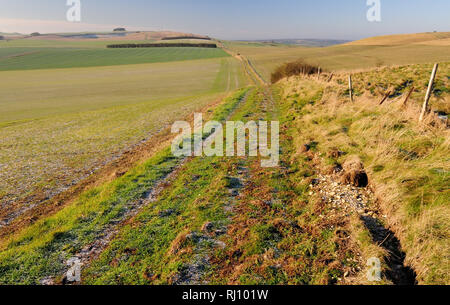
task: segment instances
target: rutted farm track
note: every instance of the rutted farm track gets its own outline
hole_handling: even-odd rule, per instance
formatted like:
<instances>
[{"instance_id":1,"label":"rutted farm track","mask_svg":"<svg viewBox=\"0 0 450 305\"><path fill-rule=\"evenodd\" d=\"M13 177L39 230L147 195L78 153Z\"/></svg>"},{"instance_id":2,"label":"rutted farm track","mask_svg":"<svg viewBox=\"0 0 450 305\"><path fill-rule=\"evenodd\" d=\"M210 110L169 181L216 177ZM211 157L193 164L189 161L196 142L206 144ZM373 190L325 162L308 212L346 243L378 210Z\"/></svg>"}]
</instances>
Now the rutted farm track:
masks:
<instances>
[{"instance_id":1,"label":"rutted farm track","mask_svg":"<svg viewBox=\"0 0 450 305\"><path fill-rule=\"evenodd\" d=\"M116 220L103 230L97 239L91 244L85 247L73 257L68 260L78 259L83 268L87 268L92 260L97 258L109 245L114 238L118 233L121 227L135 217L143 207L156 202L161 193L176 179L185 164L189 162L193 158L179 158L176 164L162 177L157 181L153 187L143 194L143 198L133 202L127 203L126 212L121 215L121 220ZM184 280L185 284L194 283L194 279L198 279L198 275L191 275L188 280ZM239 103L233 106L232 111L234 111L238 107L240 103L245 103L246 96L239 97ZM163 215L172 213L170 209L160 214ZM206 144L215 135L211 135L205 141ZM62 275L63 279L63 283L67 283L67 279ZM227 119L229 119L233 114L233 112L228 115ZM201 237L193 236L193 238L203 238ZM205 260L201 256L200 260ZM49 283L53 283L52 279ZM210 240L214 243L216 241Z\"/></svg>"}]
</instances>

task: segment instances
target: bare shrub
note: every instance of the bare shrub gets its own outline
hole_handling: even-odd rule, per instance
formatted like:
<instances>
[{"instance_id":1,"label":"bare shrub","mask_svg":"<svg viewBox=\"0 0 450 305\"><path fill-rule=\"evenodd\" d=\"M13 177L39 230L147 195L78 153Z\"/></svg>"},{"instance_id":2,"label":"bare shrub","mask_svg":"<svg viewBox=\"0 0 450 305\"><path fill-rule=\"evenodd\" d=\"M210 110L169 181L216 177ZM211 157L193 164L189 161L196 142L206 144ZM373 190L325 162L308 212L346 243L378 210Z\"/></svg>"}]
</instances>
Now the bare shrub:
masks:
<instances>
[{"instance_id":1,"label":"bare shrub","mask_svg":"<svg viewBox=\"0 0 450 305\"><path fill-rule=\"evenodd\" d=\"M286 77L297 75L306 75L317 74L319 70L319 67L306 63L302 60L297 60L297 61L284 64L276 69L271 76L271 83L275 83L282 79Z\"/></svg>"}]
</instances>

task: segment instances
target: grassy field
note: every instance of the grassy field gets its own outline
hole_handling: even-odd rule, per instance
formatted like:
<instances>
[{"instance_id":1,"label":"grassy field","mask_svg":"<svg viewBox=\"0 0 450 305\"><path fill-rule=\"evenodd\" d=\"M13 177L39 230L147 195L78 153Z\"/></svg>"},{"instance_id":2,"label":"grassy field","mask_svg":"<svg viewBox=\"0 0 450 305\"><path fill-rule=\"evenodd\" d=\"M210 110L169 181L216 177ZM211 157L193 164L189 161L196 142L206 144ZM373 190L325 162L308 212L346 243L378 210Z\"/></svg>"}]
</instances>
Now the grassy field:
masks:
<instances>
[{"instance_id":1,"label":"grassy field","mask_svg":"<svg viewBox=\"0 0 450 305\"><path fill-rule=\"evenodd\" d=\"M442 43L442 39L425 35L425 38L422 36L405 37L401 36L395 39L375 38L368 43L360 42L356 42L348 44L321 48L317 48L242 42L226 42L225 46L242 54L251 60L255 67L262 75L266 80L270 80L270 74L280 65L287 62L303 59L309 63L319 65L324 69L331 71L365 69L379 66L400 65L419 63L426 63L450 61L450 45L447 39L447 43Z\"/></svg>"},{"instance_id":2,"label":"grassy field","mask_svg":"<svg viewBox=\"0 0 450 305\"><path fill-rule=\"evenodd\" d=\"M124 65L134 64L185 61L199 59L224 57L228 56L222 49L202 48L151 48L129 49L108 49L94 48L90 49L58 48L0 48L0 71L23 70L65 68L101 66Z\"/></svg>"},{"instance_id":3,"label":"grassy field","mask_svg":"<svg viewBox=\"0 0 450 305\"><path fill-rule=\"evenodd\" d=\"M0 87L2 93L0 117L0 162L2 166L0 188L1 203L15 201L37 191L42 191L50 197L81 179L128 147L152 136L175 120L180 119L214 101L223 94L246 85L247 81L240 63L220 50L220 58L204 58L203 49L196 48L192 49L181 48L177 49L165 49L165 53L161 53L163 62L149 64L77 68L46 69L19 71L0 71L2 80ZM25 64L29 61L24 57L17 57L17 64ZM134 54L133 50L124 50L123 56L129 58L127 52ZM192 60L180 61L184 54ZM67 61L65 65L72 66L74 61ZM39 59L34 59L33 63L40 65Z\"/></svg>"},{"instance_id":4,"label":"grassy field","mask_svg":"<svg viewBox=\"0 0 450 305\"><path fill-rule=\"evenodd\" d=\"M1 110L0 115L0 123L40 118L52 115L71 113L77 112L164 99L175 99L210 92L226 91L229 87L234 88L243 82L242 74L235 73L239 63L231 58L224 58L181 62L89 68L0 72L2 80L0 87L4 98L0 101ZM27 86L22 86L25 81Z\"/></svg>"},{"instance_id":5,"label":"grassy field","mask_svg":"<svg viewBox=\"0 0 450 305\"><path fill-rule=\"evenodd\" d=\"M24 283L35 284L47 277L61 275L66 267L64 261L97 238L97 234L116 221L121 219L131 203L137 200L144 198L147 191L154 186L157 181L169 173L176 165L181 163L182 159L173 157L168 147L148 160L136 166L128 173L119 179L96 188L83 194L75 203L68 206L54 215L31 226L13 240L2 242L0 254L0 284ZM245 94L247 90L240 90L225 100L219 108L214 111L212 118L219 121L225 120L230 113L241 100ZM200 172L203 168L197 168ZM191 188L194 193L195 188Z\"/></svg>"},{"instance_id":6,"label":"grassy field","mask_svg":"<svg viewBox=\"0 0 450 305\"><path fill-rule=\"evenodd\" d=\"M125 42L120 40L45 40L19 39L8 41L0 41L0 71L43 69L68 68L81 67L104 66L168 62L227 57L228 55L220 49L198 48L159 48L151 49L147 48L137 49L107 49L106 46L110 44L119 44ZM138 41L128 40L124 43L149 43L149 41ZM178 41L169 41L166 43L186 42L190 42L185 40Z\"/></svg>"}]
</instances>

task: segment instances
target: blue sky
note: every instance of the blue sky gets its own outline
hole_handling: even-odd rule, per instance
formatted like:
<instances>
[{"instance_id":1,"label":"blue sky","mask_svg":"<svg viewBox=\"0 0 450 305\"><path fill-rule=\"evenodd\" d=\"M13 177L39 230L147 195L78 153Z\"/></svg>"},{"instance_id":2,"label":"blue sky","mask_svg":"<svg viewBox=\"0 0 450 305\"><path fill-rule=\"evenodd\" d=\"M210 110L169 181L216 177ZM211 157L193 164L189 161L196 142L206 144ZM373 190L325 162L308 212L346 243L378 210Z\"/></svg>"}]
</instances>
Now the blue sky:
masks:
<instances>
[{"instance_id":1,"label":"blue sky","mask_svg":"<svg viewBox=\"0 0 450 305\"><path fill-rule=\"evenodd\" d=\"M55 32L95 30L108 30L113 26L124 26L130 29L155 30L173 30L204 34L223 39L329 38L333 39L353 39L386 34L436 31L450 31L450 0L381 0L381 22L369 23L366 18L368 7L365 0L82 0L81 23L75 24L66 21L66 0L0 0L0 32Z\"/></svg>"}]
</instances>

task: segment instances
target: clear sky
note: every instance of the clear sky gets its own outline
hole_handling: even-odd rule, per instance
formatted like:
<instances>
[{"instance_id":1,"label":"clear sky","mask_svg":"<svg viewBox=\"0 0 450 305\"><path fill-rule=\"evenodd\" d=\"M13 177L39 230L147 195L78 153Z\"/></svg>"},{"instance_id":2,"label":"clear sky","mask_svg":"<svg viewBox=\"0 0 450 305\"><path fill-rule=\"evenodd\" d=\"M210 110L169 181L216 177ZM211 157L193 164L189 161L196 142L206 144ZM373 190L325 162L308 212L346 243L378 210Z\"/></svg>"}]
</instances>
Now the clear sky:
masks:
<instances>
[{"instance_id":1,"label":"clear sky","mask_svg":"<svg viewBox=\"0 0 450 305\"><path fill-rule=\"evenodd\" d=\"M386 34L438 31L450 31L450 0L381 0L381 22L369 23L366 17L368 8L366 0L81 0L81 23L71 23L66 20L67 0L0 0L0 32L65 32L111 30L111 27L123 26L131 30L172 30L204 34L223 39L266 39L291 38L353 39Z\"/></svg>"}]
</instances>

